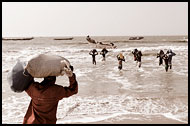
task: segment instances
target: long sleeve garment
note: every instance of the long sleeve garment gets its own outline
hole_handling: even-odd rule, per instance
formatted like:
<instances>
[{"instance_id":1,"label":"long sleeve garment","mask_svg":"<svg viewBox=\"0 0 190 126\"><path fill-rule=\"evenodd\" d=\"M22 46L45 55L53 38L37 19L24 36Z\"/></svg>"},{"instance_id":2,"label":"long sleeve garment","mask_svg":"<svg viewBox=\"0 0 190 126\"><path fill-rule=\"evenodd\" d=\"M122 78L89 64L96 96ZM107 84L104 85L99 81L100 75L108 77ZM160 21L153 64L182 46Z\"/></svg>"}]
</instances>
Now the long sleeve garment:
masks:
<instances>
[{"instance_id":1,"label":"long sleeve garment","mask_svg":"<svg viewBox=\"0 0 190 126\"><path fill-rule=\"evenodd\" d=\"M60 100L63 98L71 96L78 93L78 84L76 80L75 74L74 73L72 77L69 77L69 81L70 85L69 87L65 87L55 84L51 84L41 85L37 82L33 82L26 91L27 93L31 98L31 100L28 109L24 118L23 124L56 124L57 119L56 116L57 108L59 100Z\"/></svg>"}]
</instances>

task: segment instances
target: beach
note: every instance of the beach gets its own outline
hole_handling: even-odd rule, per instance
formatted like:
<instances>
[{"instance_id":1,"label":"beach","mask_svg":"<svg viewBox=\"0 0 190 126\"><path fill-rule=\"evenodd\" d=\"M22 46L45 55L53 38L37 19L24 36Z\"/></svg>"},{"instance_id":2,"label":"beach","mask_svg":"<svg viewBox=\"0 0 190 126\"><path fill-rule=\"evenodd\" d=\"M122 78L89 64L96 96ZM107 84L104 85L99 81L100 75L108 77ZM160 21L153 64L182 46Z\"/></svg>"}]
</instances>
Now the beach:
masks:
<instances>
[{"instance_id":1,"label":"beach","mask_svg":"<svg viewBox=\"0 0 190 126\"><path fill-rule=\"evenodd\" d=\"M88 52L94 48L96 48L99 53L102 49L97 47L93 44L89 44L86 40L86 36L73 36L73 40L54 40L54 37L35 37L31 40L9 41L2 41L2 124L22 124L23 119L31 99L25 92L20 93L16 93L11 90L7 80L7 75L16 63L18 59L22 61L27 61L36 55L44 53L59 55L67 58L74 67L74 71L79 85L78 94L61 100L59 102L57 113L57 124L71 124L75 123L84 124L153 124L188 124L188 42L179 41L185 37L183 36L145 36L143 40L135 41L129 41L129 36L92 36L93 39L104 42L105 43L112 42L118 47L115 49L108 49L108 52L106 56L106 61L102 61L102 55L98 54L96 58L97 65L92 65L92 57ZM169 49L176 53L172 61L173 67L166 72L163 64L159 67L158 63L159 59L156 57L156 53L161 49L165 52ZM131 52L135 47L143 53L141 68L138 68ZM123 68L120 72L118 69L118 62L116 57L121 52L122 52L127 62L123 62ZM67 86L69 85L68 78L65 76L59 76L57 79L56 84ZM42 81L42 78L35 78L36 81Z\"/></svg>"}]
</instances>

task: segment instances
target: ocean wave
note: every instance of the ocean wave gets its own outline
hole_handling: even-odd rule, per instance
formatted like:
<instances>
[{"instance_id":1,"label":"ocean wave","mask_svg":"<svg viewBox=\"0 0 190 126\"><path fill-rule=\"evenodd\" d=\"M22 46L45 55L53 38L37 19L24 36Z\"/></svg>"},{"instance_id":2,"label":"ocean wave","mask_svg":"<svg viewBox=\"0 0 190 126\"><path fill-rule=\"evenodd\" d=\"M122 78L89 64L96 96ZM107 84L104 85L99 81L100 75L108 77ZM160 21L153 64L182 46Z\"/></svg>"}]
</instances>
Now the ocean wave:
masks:
<instances>
[{"instance_id":1,"label":"ocean wave","mask_svg":"<svg viewBox=\"0 0 190 126\"><path fill-rule=\"evenodd\" d=\"M13 51L3 52L3 58L12 60L20 58L28 60L34 56L34 55L38 55L44 53L50 53L58 55L67 56L74 56L78 57L79 56L84 57L84 55L88 55L88 54L91 49L90 47L89 49L81 48L81 49L76 47L74 48L66 47L68 48L63 48L63 49L59 47L39 48L27 47L29 48L23 49L25 50L15 51L17 52ZM157 52L161 49L162 49L166 52L167 49L171 49L175 52L179 52L180 53L188 50L188 47L186 46L159 46L157 47L132 47L117 49L108 49L108 55L116 55L121 52L122 52L126 55L132 55L131 51L135 48L138 48L139 51L140 49L143 54L143 56L156 56ZM97 49L98 52L102 51L100 50L102 49ZM186 56L188 54L187 52ZM13 59L10 59L11 58Z\"/></svg>"},{"instance_id":2,"label":"ocean wave","mask_svg":"<svg viewBox=\"0 0 190 126\"><path fill-rule=\"evenodd\" d=\"M108 119L109 118L120 116L124 114L141 114L150 116L153 115L163 115L167 117L167 118L171 118L183 122L187 122L188 116L188 104L183 102L180 98L158 97L144 97L124 95L107 95L105 96L100 96L96 97L92 96L83 97L77 96L70 97L60 101L58 106L57 115L58 120L57 123L73 123L80 122L85 123L90 122L94 122ZM2 123L6 124L7 123L22 123L23 118L25 114L30 101L30 98L27 96L18 98L18 97L13 96L2 100Z\"/></svg>"},{"instance_id":3,"label":"ocean wave","mask_svg":"<svg viewBox=\"0 0 190 126\"><path fill-rule=\"evenodd\" d=\"M88 119L88 122L99 121L105 119L106 119L124 114L135 114L154 115L167 115L169 112L172 118L182 122L186 122L188 115L187 116L188 108L187 104L184 104L179 101L179 99L171 99L173 100L166 98L156 98L142 97L138 97L122 95L122 96L117 95L115 96L101 96L97 98L90 97L84 98L75 99L75 104L79 104L78 105L69 115L66 115L71 117L69 122L77 122L77 120L81 115L83 118L84 124ZM67 101L63 101L63 104L67 103ZM75 117L75 119L71 119L73 117ZM92 117L91 119L87 117ZM183 118L181 115L183 115L184 114ZM66 120L68 119L64 117ZM74 115L79 114L76 116ZM79 101L82 100L82 102ZM69 99L68 102L70 101Z\"/></svg>"},{"instance_id":4,"label":"ocean wave","mask_svg":"<svg viewBox=\"0 0 190 126\"><path fill-rule=\"evenodd\" d=\"M188 47L186 46L156 46L154 47L131 47L119 49L112 49L112 52L131 52L136 48L142 52L149 51L156 51L156 54L159 50L163 49L161 50L168 51L166 50L171 49L175 52L176 51L183 51L188 50Z\"/></svg>"}]
</instances>

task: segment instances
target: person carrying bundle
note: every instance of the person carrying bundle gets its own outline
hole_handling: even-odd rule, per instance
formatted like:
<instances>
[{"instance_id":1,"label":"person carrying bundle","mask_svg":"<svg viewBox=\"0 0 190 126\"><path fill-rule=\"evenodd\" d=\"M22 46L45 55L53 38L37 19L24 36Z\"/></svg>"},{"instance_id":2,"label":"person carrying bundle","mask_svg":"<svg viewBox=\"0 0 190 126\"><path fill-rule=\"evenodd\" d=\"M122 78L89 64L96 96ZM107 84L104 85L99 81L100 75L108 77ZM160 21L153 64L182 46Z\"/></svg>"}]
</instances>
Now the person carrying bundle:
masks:
<instances>
[{"instance_id":1,"label":"person carrying bundle","mask_svg":"<svg viewBox=\"0 0 190 126\"><path fill-rule=\"evenodd\" d=\"M94 49L90 51L89 54L90 55L92 55L92 63L96 65L96 61L95 56L99 54L98 53L96 49Z\"/></svg>"},{"instance_id":2,"label":"person carrying bundle","mask_svg":"<svg viewBox=\"0 0 190 126\"><path fill-rule=\"evenodd\" d=\"M68 60L63 57L55 55L40 54L36 57L33 58L27 62L27 66L25 62L18 61L11 71L9 73L7 78L11 88L13 92L20 92L25 91L31 98L31 100L26 113L24 117L23 124L56 124L57 119L56 116L57 111L58 103L61 99L66 98L78 93L78 82L77 82L75 73L73 73L73 67L69 62ZM60 85L55 84L56 80L56 76L62 76L65 75L69 78L69 86L64 87ZM34 78L44 78L43 82L38 82L34 81Z\"/></svg>"},{"instance_id":3,"label":"person carrying bundle","mask_svg":"<svg viewBox=\"0 0 190 126\"><path fill-rule=\"evenodd\" d=\"M122 68L122 61L126 62L125 61L125 59L122 53L119 53L117 56L117 58L119 62L119 64L118 69L121 70Z\"/></svg>"},{"instance_id":4,"label":"person carrying bundle","mask_svg":"<svg viewBox=\"0 0 190 126\"><path fill-rule=\"evenodd\" d=\"M171 49L169 49L166 54L168 54L168 64L170 68L171 70L172 68L172 57L176 55Z\"/></svg>"},{"instance_id":5,"label":"person carrying bundle","mask_svg":"<svg viewBox=\"0 0 190 126\"><path fill-rule=\"evenodd\" d=\"M159 52L157 54L157 58L159 58L159 66L163 64L163 60L164 52L163 50L159 50Z\"/></svg>"},{"instance_id":6,"label":"person carrying bundle","mask_svg":"<svg viewBox=\"0 0 190 126\"><path fill-rule=\"evenodd\" d=\"M100 53L103 57L102 61L105 61L105 56L108 52L109 51L105 48L104 47Z\"/></svg>"},{"instance_id":7,"label":"person carrying bundle","mask_svg":"<svg viewBox=\"0 0 190 126\"><path fill-rule=\"evenodd\" d=\"M141 52L142 51L138 51L136 57L137 62L139 69L141 66L141 56L143 56Z\"/></svg>"},{"instance_id":8,"label":"person carrying bundle","mask_svg":"<svg viewBox=\"0 0 190 126\"><path fill-rule=\"evenodd\" d=\"M138 60L137 59L136 56L137 58L137 54L138 50L136 49L135 48L132 52L132 53L134 56L134 61Z\"/></svg>"}]
</instances>

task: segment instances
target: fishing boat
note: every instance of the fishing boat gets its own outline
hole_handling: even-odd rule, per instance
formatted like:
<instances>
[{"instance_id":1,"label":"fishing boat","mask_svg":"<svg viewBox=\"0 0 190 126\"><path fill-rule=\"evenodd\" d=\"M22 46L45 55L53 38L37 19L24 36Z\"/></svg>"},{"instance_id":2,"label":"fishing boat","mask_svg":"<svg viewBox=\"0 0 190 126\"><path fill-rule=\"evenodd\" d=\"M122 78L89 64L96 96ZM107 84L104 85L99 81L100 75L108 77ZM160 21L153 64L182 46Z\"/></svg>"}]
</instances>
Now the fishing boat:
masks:
<instances>
[{"instance_id":1,"label":"fishing boat","mask_svg":"<svg viewBox=\"0 0 190 126\"><path fill-rule=\"evenodd\" d=\"M35 38L31 37L28 37L26 38L2 38L2 40L11 40L15 41L20 40L31 40Z\"/></svg>"},{"instance_id":2,"label":"fishing boat","mask_svg":"<svg viewBox=\"0 0 190 126\"><path fill-rule=\"evenodd\" d=\"M74 38L72 37L68 38L54 38L54 40L72 40Z\"/></svg>"}]
</instances>

